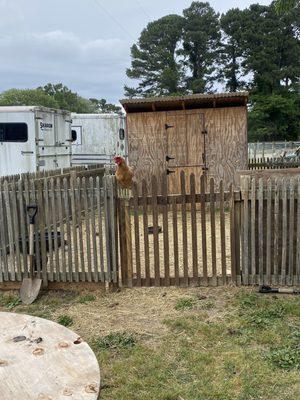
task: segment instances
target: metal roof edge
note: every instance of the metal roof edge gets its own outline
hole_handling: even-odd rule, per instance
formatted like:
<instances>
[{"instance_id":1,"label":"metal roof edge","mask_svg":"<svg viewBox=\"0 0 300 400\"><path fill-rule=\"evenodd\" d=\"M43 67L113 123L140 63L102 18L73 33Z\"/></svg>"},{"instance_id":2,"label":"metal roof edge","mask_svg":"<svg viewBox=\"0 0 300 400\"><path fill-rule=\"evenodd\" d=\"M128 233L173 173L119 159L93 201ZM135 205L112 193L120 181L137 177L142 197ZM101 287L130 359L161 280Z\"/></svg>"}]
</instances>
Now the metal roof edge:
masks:
<instances>
[{"instance_id":1,"label":"metal roof edge","mask_svg":"<svg viewBox=\"0 0 300 400\"><path fill-rule=\"evenodd\" d=\"M240 92L225 92L221 93L203 94L196 94L177 96L148 97L142 98L133 98L121 99L120 102L123 105L154 103L174 102L179 101L198 100L202 100L227 99L239 97L248 99L250 93L246 91L242 91Z\"/></svg>"}]
</instances>

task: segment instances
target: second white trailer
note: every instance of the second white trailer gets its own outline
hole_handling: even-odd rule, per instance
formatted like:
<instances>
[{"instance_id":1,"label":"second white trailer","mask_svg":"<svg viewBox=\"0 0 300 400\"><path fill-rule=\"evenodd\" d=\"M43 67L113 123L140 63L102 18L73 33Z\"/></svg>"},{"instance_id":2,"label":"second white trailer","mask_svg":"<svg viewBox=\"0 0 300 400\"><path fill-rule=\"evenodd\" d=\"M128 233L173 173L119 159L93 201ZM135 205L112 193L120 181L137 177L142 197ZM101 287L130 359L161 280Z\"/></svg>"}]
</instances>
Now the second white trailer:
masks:
<instances>
[{"instance_id":1,"label":"second white trailer","mask_svg":"<svg viewBox=\"0 0 300 400\"><path fill-rule=\"evenodd\" d=\"M118 114L73 114L72 115L72 133L74 141L72 143L72 156L71 165L111 164L114 155L118 154L126 157L125 122L125 117Z\"/></svg>"}]
</instances>

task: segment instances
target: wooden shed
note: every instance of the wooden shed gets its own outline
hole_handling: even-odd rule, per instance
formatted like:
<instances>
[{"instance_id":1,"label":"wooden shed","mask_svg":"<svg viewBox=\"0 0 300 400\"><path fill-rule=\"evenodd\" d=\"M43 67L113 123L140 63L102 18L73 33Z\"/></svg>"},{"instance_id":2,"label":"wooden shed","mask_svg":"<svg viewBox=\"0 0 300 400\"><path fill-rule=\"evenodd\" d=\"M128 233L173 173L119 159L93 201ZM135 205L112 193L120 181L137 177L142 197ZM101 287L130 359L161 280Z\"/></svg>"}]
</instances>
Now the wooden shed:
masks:
<instances>
[{"instance_id":1,"label":"wooden shed","mask_svg":"<svg viewBox=\"0 0 300 400\"><path fill-rule=\"evenodd\" d=\"M195 173L198 191L199 187L200 176L204 173L206 178L214 177L217 184L222 178L225 185L235 183L237 170L247 169L247 110L248 92L238 92L234 93L200 94L172 97L161 97L120 100L127 114L127 127L129 163L135 167L135 176L138 183L145 179L149 187L152 174L156 175L159 180L166 172L168 177L168 193L180 193L180 173L182 169L188 174Z\"/></svg>"}]
</instances>

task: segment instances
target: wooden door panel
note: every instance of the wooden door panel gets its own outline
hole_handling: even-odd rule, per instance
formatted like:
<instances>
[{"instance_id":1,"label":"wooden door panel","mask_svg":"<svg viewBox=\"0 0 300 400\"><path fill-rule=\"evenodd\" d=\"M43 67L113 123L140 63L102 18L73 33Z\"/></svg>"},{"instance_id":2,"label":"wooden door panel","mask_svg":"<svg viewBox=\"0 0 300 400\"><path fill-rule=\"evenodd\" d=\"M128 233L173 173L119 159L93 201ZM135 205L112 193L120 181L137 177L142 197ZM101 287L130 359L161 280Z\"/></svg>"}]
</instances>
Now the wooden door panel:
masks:
<instances>
[{"instance_id":1,"label":"wooden door panel","mask_svg":"<svg viewBox=\"0 0 300 400\"><path fill-rule=\"evenodd\" d=\"M203 164L203 154L205 150L204 147L204 137L203 133L204 127L204 118L203 114L186 114L187 136L187 159L188 165L199 165L199 166Z\"/></svg>"},{"instance_id":2,"label":"wooden door panel","mask_svg":"<svg viewBox=\"0 0 300 400\"><path fill-rule=\"evenodd\" d=\"M190 174L194 173L196 177L196 189L199 193L200 187L200 177L203 173L203 168L204 164L203 159L203 154L205 151L204 140L204 136L202 132L204 128L203 124L204 120L203 114L199 113L189 113L188 111L179 113L173 112L168 112L166 116L166 120L169 127L166 131L167 141L168 156L175 158L166 163L167 169L175 172L168 175L168 189L169 193L177 194L181 192L180 177L181 170L185 171L187 184L187 190L190 191L189 178Z\"/></svg>"},{"instance_id":3,"label":"wooden door panel","mask_svg":"<svg viewBox=\"0 0 300 400\"><path fill-rule=\"evenodd\" d=\"M186 165L187 161L186 133L186 122L185 115L177 115L173 113L167 113L166 118L166 123L168 127L166 130L167 144L167 155L174 158L174 160L170 160L168 164L170 166L175 166Z\"/></svg>"}]
</instances>

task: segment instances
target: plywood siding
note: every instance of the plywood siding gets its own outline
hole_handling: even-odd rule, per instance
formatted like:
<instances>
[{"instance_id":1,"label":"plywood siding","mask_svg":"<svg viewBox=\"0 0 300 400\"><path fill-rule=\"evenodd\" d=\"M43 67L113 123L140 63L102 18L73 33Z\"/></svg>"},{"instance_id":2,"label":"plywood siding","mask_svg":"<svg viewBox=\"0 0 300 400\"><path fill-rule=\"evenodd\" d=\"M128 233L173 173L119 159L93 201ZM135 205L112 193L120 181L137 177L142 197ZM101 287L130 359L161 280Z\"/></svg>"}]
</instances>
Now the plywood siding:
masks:
<instances>
[{"instance_id":1,"label":"plywood siding","mask_svg":"<svg viewBox=\"0 0 300 400\"><path fill-rule=\"evenodd\" d=\"M165 170L166 140L165 133L166 113L164 112L154 113L145 113L127 114L128 145L129 163L135 168L135 179L141 189L141 181L145 179L149 187L152 175L156 175L159 180L159 188L162 174Z\"/></svg>"},{"instance_id":2,"label":"plywood siding","mask_svg":"<svg viewBox=\"0 0 300 400\"><path fill-rule=\"evenodd\" d=\"M206 142L206 163L208 168L207 173L207 178L214 177L218 183L220 180L224 180L225 187L232 183L237 186L236 173L237 170L247 169L247 112L246 107L238 107L234 108L223 108L209 109L204 111L205 115L205 127L207 131Z\"/></svg>"},{"instance_id":3,"label":"plywood siding","mask_svg":"<svg viewBox=\"0 0 300 400\"><path fill-rule=\"evenodd\" d=\"M247 107L229 107L227 108L219 108L187 110L164 112L133 113L127 115L127 122L129 157L129 161L135 168L135 177L140 187L142 179L145 179L149 189L152 174L156 175L159 181L157 186L160 188L161 179L167 168L175 170L175 174L168 176L169 193L180 193L180 184L179 180L180 170L187 172L194 172L196 176L196 187L198 191L198 181L203 171L204 155L207 169L205 173L207 183L211 177L215 178L217 187L219 181L223 180L226 188L231 182L237 187L236 170L247 169ZM166 155L176 158L166 163ZM202 131L208 131L204 138ZM168 130L164 127L168 124Z\"/></svg>"}]
</instances>

